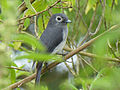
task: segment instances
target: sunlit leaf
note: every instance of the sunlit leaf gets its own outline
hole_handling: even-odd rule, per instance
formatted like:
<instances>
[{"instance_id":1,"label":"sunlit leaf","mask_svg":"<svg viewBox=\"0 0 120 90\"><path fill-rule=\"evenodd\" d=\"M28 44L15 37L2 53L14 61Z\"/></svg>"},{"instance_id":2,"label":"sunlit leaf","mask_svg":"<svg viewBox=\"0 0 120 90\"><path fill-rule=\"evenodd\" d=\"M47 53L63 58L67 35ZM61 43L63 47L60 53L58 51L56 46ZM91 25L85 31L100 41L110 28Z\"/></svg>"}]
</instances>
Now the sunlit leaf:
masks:
<instances>
[{"instance_id":1,"label":"sunlit leaf","mask_svg":"<svg viewBox=\"0 0 120 90\"><path fill-rule=\"evenodd\" d=\"M43 15L39 16L38 21L39 33L40 37L41 35L47 26L49 20L49 16L45 14L46 15L41 16Z\"/></svg>"},{"instance_id":2,"label":"sunlit leaf","mask_svg":"<svg viewBox=\"0 0 120 90\"><path fill-rule=\"evenodd\" d=\"M24 24L25 27L28 27L30 24L30 19L26 18L28 19L25 19Z\"/></svg>"},{"instance_id":3,"label":"sunlit leaf","mask_svg":"<svg viewBox=\"0 0 120 90\"><path fill-rule=\"evenodd\" d=\"M46 0L38 0L40 1L36 1L36 2L32 4L33 8L38 12L39 12L47 8L47 4L48 5ZM28 9L25 13L25 15L29 15L34 14L36 13L34 12L30 9Z\"/></svg>"},{"instance_id":4,"label":"sunlit leaf","mask_svg":"<svg viewBox=\"0 0 120 90\"><path fill-rule=\"evenodd\" d=\"M47 86L45 85L38 85L40 86L36 86L35 89L36 90L49 90Z\"/></svg>"},{"instance_id":5,"label":"sunlit leaf","mask_svg":"<svg viewBox=\"0 0 120 90\"><path fill-rule=\"evenodd\" d=\"M90 10L95 8L97 0L88 0L87 6L85 10L85 14L87 14Z\"/></svg>"},{"instance_id":6,"label":"sunlit leaf","mask_svg":"<svg viewBox=\"0 0 120 90\"><path fill-rule=\"evenodd\" d=\"M14 42L14 49L17 50L18 50L21 45L21 42Z\"/></svg>"},{"instance_id":7,"label":"sunlit leaf","mask_svg":"<svg viewBox=\"0 0 120 90\"><path fill-rule=\"evenodd\" d=\"M118 0L115 0L115 4L118 5Z\"/></svg>"},{"instance_id":8,"label":"sunlit leaf","mask_svg":"<svg viewBox=\"0 0 120 90\"><path fill-rule=\"evenodd\" d=\"M119 83L120 77L119 79L120 70L116 68L106 68L101 72L103 72L102 75L104 76L102 76L96 80L95 80L93 85L91 89L89 90L98 90L99 88L103 90L109 89L107 90L114 90L112 89L117 90L119 90L120 87L118 83Z\"/></svg>"},{"instance_id":9,"label":"sunlit leaf","mask_svg":"<svg viewBox=\"0 0 120 90\"><path fill-rule=\"evenodd\" d=\"M10 69L10 74L11 84L15 83L16 81L16 74L14 69Z\"/></svg>"},{"instance_id":10,"label":"sunlit leaf","mask_svg":"<svg viewBox=\"0 0 120 90\"><path fill-rule=\"evenodd\" d=\"M32 73L28 72L23 72L19 71L19 73L18 71L16 77L27 76L28 76Z\"/></svg>"},{"instance_id":11,"label":"sunlit leaf","mask_svg":"<svg viewBox=\"0 0 120 90\"><path fill-rule=\"evenodd\" d=\"M66 81L59 86L60 88L60 90L79 90L77 88L66 80Z\"/></svg>"},{"instance_id":12,"label":"sunlit leaf","mask_svg":"<svg viewBox=\"0 0 120 90\"><path fill-rule=\"evenodd\" d=\"M39 50L45 50L44 46L40 43L41 42L34 37L34 36L27 34L23 33L25 34L21 34L13 35L13 40L20 40L20 41L28 44L29 45L33 46L33 47L38 49Z\"/></svg>"},{"instance_id":13,"label":"sunlit leaf","mask_svg":"<svg viewBox=\"0 0 120 90\"><path fill-rule=\"evenodd\" d=\"M26 4L26 7L32 11L32 12L36 12L32 5L31 6L30 0L24 0Z\"/></svg>"},{"instance_id":14,"label":"sunlit leaf","mask_svg":"<svg viewBox=\"0 0 120 90\"><path fill-rule=\"evenodd\" d=\"M45 52L45 54L33 52L29 53L28 53L24 55L18 56L15 58L16 60L19 59L30 59L34 60L45 61L58 60L58 61L62 60L61 57L54 55L50 54L46 54Z\"/></svg>"}]
</instances>

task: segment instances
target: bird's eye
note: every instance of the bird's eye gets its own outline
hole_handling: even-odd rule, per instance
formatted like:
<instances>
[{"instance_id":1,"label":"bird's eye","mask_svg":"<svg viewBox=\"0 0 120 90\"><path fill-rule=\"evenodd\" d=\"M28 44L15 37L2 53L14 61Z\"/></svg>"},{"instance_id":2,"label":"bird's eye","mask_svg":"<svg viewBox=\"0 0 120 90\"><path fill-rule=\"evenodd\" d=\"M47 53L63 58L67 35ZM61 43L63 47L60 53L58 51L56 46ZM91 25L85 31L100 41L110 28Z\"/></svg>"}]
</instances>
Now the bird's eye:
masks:
<instances>
[{"instance_id":1,"label":"bird's eye","mask_svg":"<svg viewBox=\"0 0 120 90\"><path fill-rule=\"evenodd\" d=\"M57 22L62 22L62 17L61 16L57 16L56 19Z\"/></svg>"}]
</instances>

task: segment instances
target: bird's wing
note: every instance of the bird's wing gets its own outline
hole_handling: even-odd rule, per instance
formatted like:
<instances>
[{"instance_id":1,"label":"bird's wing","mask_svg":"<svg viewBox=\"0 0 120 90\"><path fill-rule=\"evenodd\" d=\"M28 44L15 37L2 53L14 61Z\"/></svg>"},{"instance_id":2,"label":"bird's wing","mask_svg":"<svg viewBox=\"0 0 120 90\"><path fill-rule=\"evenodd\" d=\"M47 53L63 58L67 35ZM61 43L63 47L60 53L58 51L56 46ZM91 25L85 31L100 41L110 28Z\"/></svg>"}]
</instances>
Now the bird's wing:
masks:
<instances>
[{"instance_id":1,"label":"bird's wing","mask_svg":"<svg viewBox=\"0 0 120 90\"><path fill-rule=\"evenodd\" d=\"M52 28L48 27L50 28L46 28L42 35L41 34L40 40L43 44L44 45L46 46L48 52L51 53L52 53L55 48L62 42L63 38L63 30L59 29L56 30L53 26ZM37 84L39 84L40 80L40 76L42 68L42 62L38 62L37 67L36 83Z\"/></svg>"},{"instance_id":2,"label":"bird's wing","mask_svg":"<svg viewBox=\"0 0 120 90\"><path fill-rule=\"evenodd\" d=\"M63 30L60 28L56 28L58 29L51 27L53 28L48 27L50 28L46 28L46 29L43 33L40 38L41 42L46 46L48 52L51 52L49 53L53 52L53 51L63 40Z\"/></svg>"}]
</instances>

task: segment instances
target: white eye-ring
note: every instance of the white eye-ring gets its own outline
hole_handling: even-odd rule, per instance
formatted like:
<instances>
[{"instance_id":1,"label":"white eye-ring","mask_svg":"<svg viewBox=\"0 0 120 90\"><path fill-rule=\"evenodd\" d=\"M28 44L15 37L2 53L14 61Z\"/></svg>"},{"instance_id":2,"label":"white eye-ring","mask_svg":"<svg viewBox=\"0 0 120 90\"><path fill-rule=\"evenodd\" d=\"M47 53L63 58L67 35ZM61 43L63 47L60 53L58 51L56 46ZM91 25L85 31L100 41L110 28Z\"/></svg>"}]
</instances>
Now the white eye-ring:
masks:
<instances>
[{"instance_id":1,"label":"white eye-ring","mask_svg":"<svg viewBox=\"0 0 120 90\"><path fill-rule=\"evenodd\" d=\"M63 20L61 16L57 16L56 19L57 22L62 22L62 20Z\"/></svg>"}]
</instances>

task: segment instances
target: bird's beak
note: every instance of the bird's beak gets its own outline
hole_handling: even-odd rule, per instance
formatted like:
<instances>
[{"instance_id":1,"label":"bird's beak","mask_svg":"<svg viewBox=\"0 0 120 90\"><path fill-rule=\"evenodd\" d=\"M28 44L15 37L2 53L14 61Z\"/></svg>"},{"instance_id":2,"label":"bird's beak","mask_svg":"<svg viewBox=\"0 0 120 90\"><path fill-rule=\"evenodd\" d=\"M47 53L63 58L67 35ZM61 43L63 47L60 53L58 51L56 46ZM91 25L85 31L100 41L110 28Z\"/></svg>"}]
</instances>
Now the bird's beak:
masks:
<instances>
[{"instance_id":1,"label":"bird's beak","mask_svg":"<svg viewBox=\"0 0 120 90\"><path fill-rule=\"evenodd\" d=\"M67 23L71 23L71 20L68 19L66 22Z\"/></svg>"}]
</instances>

